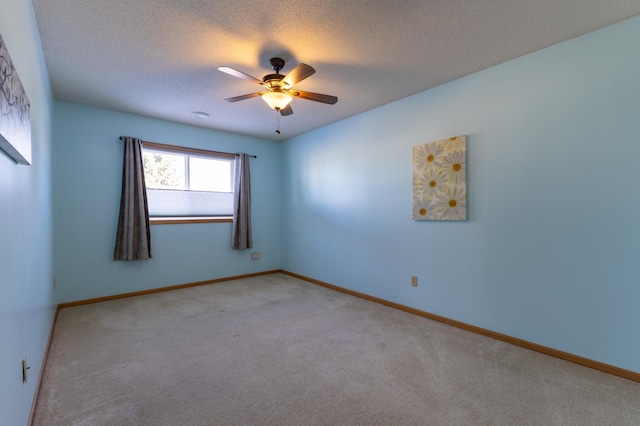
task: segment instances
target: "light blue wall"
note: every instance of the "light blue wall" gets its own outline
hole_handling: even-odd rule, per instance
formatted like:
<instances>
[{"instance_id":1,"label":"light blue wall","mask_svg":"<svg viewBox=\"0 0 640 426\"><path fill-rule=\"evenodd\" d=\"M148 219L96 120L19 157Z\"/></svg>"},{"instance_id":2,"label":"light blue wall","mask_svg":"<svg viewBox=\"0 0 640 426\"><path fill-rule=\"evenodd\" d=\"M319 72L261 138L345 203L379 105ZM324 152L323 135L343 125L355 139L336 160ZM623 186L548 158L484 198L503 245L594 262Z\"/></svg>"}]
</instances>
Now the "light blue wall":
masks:
<instances>
[{"instance_id":1,"label":"light blue wall","mask_svg":"<svg viewBox=\"0 0 640 426\"><path fill-rule=\"evenodd\" d=\"M32 166L18 165L0 150L0 425L26 425L29 414L55 309L53 289L52 245L51 142L50 128L52 97L31 2L20 0L0 0L0 32L7 46L31 105L32 145ZM21 361L26 356L31 367L27 384L22 383Z\"/></svg>"},{"instance_id":2,"label":"light blue wall","mask_svg":"<svg viewBox=\"0 0 640 426\"><path fill-rule=\"evenodd\" d=\"M59 302L66 302L270 270L280 268L280 147L278 143L71 103L55 101L54 141L56 273ZM122 135L133 136L149 141L227 152L246 152L258 157L251 159L253 250L240 251L231 249L232 223L166 225L151 225L153 259L134 262L113 262L113 253L120 197L122 166L122 145L118 138ZM260 260L251 260L250 255L255 250L261 253Z\"/></svg>"},{"instance_id":3,"label":"light blue wall","mask_svg":"<svg viewBox=\"0 0 640 426\"><path fill-rule=\"evenodd\" d=\"M640 373L640 167L640 92L639 17L537 52L287 141L283 151L283 268L313 278ZM468 135L469 222L412 222L411 146L463 134ZM410 287L410 275L419 276L419 287Z\"/></svg>"}]
</instances>

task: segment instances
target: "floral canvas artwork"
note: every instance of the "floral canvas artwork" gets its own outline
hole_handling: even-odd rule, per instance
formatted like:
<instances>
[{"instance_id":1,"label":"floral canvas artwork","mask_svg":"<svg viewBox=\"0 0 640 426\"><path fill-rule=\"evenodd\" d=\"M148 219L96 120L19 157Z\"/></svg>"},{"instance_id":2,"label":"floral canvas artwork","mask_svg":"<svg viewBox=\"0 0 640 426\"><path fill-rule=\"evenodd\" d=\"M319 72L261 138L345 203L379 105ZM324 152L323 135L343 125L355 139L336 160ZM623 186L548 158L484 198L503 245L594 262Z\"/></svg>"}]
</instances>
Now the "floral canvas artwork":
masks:
<instances>
[{"instance_id":1,"label":"floral canvas artwork","mask_svg":"<svg viewBox=\"0 0 640 426\"><path fill-rule=\"evenodd\" d=\"M467 140L466 136L458 136L413 147L412 157L413 167L413 220L467 220L467 200L466 155Z\"/></svg>"}]
</instances>

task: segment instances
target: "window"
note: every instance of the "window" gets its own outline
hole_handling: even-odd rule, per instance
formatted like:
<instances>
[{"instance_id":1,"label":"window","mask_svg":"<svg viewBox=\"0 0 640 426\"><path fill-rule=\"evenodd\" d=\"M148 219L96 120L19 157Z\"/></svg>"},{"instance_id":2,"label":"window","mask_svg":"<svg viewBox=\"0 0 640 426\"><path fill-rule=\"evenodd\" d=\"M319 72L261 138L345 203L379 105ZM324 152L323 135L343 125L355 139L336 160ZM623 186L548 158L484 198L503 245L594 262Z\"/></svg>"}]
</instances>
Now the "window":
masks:
<instances>
[{"instance_id":1,"label":"window","mask_svg":"<svg viewBox=\"0 0 640 426\"><path fill-rule=\"evenodd\" d=\"M150 218L202 218L229 217L233 215L234 162L234 155L151 143L143 143L143 158Z\"/></svg>"}]
</instances>

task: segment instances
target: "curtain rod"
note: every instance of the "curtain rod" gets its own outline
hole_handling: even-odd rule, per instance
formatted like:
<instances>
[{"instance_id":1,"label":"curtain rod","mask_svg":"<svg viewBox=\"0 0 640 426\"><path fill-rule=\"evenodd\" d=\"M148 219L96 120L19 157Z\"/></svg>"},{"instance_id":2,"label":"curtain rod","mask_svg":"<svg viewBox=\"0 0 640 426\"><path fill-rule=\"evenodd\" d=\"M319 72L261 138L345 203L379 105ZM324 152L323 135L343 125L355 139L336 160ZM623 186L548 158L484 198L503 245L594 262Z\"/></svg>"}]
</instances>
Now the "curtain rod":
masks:
<instances>
[{"instance_id":1,"label":"curtain rod","mask_svg":"<svg viewBox=\"0 0 640 426\"><path fill-rule=\"evenodd\" d=\"M241 155L238 153L231 153L215 151L207 150L196 148L192 148L173 145L154 142L141 140L142 144L144 144L152 146L169 148L186 151L207 153L230 156L236 156ZM120 136L119 138L120 142L124 140L125 136ZM252 158L257 158L257 155L248 155Z\"/></svg>"}]
</instances>

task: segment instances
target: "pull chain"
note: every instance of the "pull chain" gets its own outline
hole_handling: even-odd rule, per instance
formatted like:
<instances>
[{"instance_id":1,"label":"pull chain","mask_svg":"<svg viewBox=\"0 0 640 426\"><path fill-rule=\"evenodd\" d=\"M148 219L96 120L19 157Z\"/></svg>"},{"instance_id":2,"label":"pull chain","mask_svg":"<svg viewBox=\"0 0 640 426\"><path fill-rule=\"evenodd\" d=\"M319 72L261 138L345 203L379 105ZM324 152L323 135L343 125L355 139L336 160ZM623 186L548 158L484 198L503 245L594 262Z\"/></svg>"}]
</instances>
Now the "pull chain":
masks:
<instances>
[{"instance_id":1,"label":"pull chain","mask_svg":"<svg viewBox=\"0 0 640 426\"><path fill-rule=\"evenodd\" d=\"M280 134L280 110L278 109L276 109L277 123L277 125L276 134Z\"/></svg>"}]
</instances>

